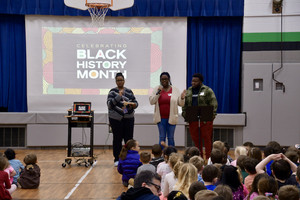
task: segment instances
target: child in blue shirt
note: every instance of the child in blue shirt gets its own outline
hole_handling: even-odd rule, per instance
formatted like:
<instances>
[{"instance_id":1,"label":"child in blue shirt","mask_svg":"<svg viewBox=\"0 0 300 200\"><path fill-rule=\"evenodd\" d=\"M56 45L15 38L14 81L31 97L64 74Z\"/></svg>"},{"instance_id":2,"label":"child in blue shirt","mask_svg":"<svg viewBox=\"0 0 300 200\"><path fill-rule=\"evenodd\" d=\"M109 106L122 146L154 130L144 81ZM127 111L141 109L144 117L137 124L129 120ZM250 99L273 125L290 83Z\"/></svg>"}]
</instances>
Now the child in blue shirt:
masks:
<instances>
[{"instance_id":1,"label":"child in blue shirt","mask_svg":"<svg viewBox=\"0 0 300 200\"><path fill-rule=\"evenodd\" d=\"M14 150L9 148L4 152L6 158L7 158L10 164L13 168L15 170L16 174L17 175L13 176L13 183L11 184L16 184L17 186L17 179L19 178L20 174L24 169L24 165L22 164L20 160L14 159L16 158L15 154L16 155Z\"/></svg>"},{"instance_id":2,"label":"child in blue shirt","mask_svg":"<svg viewBox=\"0 0 300 200\"><path fill-rule=\"evenodd\" d=\"M212 191L216 188L217 179L218 181L219 170L216 166L212 165L208 165L206 166L205 166L202 172L202 179L203 177L205 187L209 190L213 190Z\"/></svg>"}]
</instances>

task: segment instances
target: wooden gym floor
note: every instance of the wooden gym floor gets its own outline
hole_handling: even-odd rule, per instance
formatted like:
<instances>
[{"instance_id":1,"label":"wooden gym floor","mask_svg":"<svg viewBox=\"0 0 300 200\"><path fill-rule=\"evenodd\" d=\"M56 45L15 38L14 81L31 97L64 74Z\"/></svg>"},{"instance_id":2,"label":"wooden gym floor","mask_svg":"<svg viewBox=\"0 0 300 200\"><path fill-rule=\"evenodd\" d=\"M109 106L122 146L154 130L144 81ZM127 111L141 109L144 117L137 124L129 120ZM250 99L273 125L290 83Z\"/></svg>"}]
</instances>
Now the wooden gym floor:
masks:
<instances>
[{"instance_id":1,"label":"wooden gym floor","mask_svg":"<svg viewBox=\"0 0 300 200\"><path fill-rule=\"evenodd\" d=\"M28 199L32 200L41 199L48 199L55 200L64 199L77 200L82 199L109 200L116 199L126 188L122 186L121 175L117 172L117 168L113 166L113 159L112 150L94 149L94 154L98 157L96 163L91 167L86 168L84 165L78 166L73 159L71 165L64 168L61 166L67 154L66 150L60 149L58 150L54 149L40 150L32 149L24 150L16 150L16 158L23 162L23 159L26 154L35 153L38 158L38 164L41 169L41 177L39 189L17 189L12 195L14 200ZM1 153L5 150L0 150Z\"/></svg>"}]
</instances>

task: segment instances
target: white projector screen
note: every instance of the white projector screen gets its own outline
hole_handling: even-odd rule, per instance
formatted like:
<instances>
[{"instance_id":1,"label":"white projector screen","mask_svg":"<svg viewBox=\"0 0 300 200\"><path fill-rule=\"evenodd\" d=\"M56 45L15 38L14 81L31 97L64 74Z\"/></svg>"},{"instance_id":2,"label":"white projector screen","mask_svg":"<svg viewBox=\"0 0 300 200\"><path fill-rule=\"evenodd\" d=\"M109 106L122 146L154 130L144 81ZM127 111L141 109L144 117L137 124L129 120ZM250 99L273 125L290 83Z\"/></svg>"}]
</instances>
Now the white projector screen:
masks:
<instances>
[{"instance_id":1,"label":"white projector screen","mask_svg":"<svg viewBox=\"0 0 300 200\"><path fill-rule=\"evenodd\" d=\"M133 90L139 105L135 112L139 113L153 113L154 108L149 103L149 96L152 92L153 88L159 84L159 76L162 71L170 72L172 84L182 90L186 88L186 35L187 25L186 18L140 18L106 17L104 26L100 28L92 27L90 17L50 16L26 16L27 75L28 112L64 112L72 106L73 102L83 101L92 103L92 109L99 113L107 113L106 101L109 90L116 86L114 77L117 72L122 72L125 77L125 86Z\"/></svg>"}]
</instances>

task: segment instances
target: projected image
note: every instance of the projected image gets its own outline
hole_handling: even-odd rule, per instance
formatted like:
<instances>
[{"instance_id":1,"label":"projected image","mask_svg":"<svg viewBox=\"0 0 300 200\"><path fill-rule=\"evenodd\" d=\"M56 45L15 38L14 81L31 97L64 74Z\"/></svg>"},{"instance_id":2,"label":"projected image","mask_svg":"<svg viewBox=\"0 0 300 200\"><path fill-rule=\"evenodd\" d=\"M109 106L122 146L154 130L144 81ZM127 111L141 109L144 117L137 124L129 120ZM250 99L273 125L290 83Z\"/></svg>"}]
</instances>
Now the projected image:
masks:
<instances>
[{"instance_id":1,"label":"projected image","mask_svg":"<svg viewBox=\"0 0 300 200\"><path fill-rule=\"evenodd\" d=\"M72 28L50 27L42 27L42 33L43 89L43 95L53 94L60 95L107 95L110 89L106 87L114 80L116 72L121 72L125 75L125 80L136 80L127 82L125 85L132 89L135 95L147 95L151 93L153 88L158 85L159 76L162 71L162 43L163 31L162 27L133 27L93 28Z\"/></svg>"},{"instance_id":2,"label":"projected image","mask_svg":"<svg viewBox=\"0 0 300 200\"><path fill-rule=\"evenodd\" d=\"M107 17L104 27L90 27L90 17L82 16L56 16L26 15L26 41L27 81L28 112L63 112L74 102L91 102L95 111L99 113L107 113L107 94L111 88L116 87L115 76L117 72L122 72L125 79L125 87L130 88L133 92L139 104L136 113L153 113L154 108L149 102L149 95L152 94L154 88L160 84L160 73L165 71L170 73L172 84L182 90L186 88L186 57L187 19L180 17L176 18L144 17Z\"/></svg>"}]
</instances>

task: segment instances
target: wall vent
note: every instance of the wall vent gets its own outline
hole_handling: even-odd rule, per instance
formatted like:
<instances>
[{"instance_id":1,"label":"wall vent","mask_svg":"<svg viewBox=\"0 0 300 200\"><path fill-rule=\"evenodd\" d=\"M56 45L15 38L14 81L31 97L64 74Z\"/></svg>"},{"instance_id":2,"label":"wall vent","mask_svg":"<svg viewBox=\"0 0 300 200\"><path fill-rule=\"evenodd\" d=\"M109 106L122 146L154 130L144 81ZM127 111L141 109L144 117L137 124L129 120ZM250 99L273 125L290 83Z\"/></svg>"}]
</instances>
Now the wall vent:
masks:
<instances>
[{"instance_id":1,"label":"wall vent","mask_svg":"<svg viewBox=\"0 0 300 200\"><path fill-rule=\"evenodd\" d=\"M0 147L25 147L25 127L0 127Z\"/></svg>"},{"instance_id":2,"label":"wall vent","mask_svg":"<svg viewBox=\"0 0 300 200\"><path fill-rule=\"evenodd\" d=\"M232 128L214 128L213 131L213 141L215 141L219 140L225 142L227 142L232 149L234 146L234 129ZM189 128L190 127L186 126L186 147L190 147L195 145L194 144L191 138L189 131Z\"/></svg>"}]
</instances>

